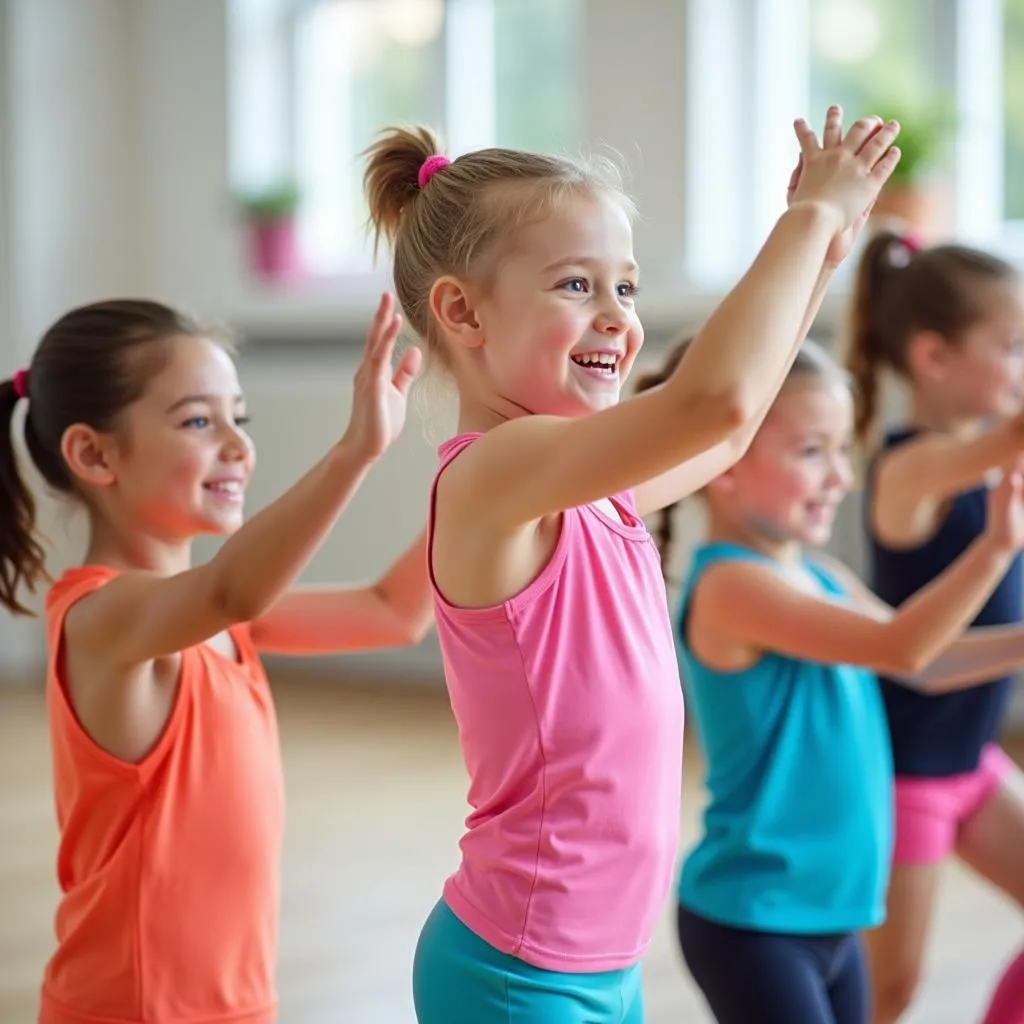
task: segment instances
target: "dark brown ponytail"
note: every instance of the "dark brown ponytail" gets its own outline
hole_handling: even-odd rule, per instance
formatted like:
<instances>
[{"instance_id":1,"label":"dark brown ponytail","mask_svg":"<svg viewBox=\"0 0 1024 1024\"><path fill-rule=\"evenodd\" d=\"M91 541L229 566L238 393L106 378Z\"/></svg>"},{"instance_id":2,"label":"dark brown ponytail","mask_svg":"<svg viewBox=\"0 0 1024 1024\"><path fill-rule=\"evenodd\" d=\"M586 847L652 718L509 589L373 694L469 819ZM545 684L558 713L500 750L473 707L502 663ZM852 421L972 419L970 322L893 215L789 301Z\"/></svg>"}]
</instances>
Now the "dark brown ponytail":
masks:
<instances>
[{"instance_id":1,"label":"dark brown ponytail","mask_svg":"<svg viewBox=\"0 0 1024 1024\"><path fill-rule=\"evenodd\" d=\"M638 377L633 392L638 393L663 385L673 375L686 351L692 342L692 337L686 337L672 347L664 363L660 369L648 372ZM654 534L655 540L660 554L662 573L668 580L668 570L673 556L674 528L674 514L679 504L678 502L658 510Z\"/></svg>"},{"instance_id":2,"label":"dark brown ponytail","mask_svg":"<svg viewBox=\"0 0 1024 1024\"><path fill-rule=\"evenodd\" d=\"M920 250L914 240L893 230L879 230L868 240L859 263L852 305L847 363L855 389L855 431L861 443L869 437L877 417L879 378L885 366L904 376L907 372L907 346L916 333L922 331L934 332L951 344L958 344L963 333L985 314L985 300L978 293L978 284L1016 280L1018 274L1011 265L989 254L965 246L943 245Z\"/></svg>"},{"instance_id":3,"label":"dark brown ponytail","mask_svg":"<svg viewBox=\"0 0 1024 1024\"><path fill-rule=\"evenodd\" d=\"M36 502L20 471L14 444L13 423L15 411L21 399L13 380L0 382L0 602L15 614L30 614L30 610L18 600L17 594L23 585L31 592L45 575L45 553L36 535Z\"/></svg>"},{"instance_id":4,"label":"dark brown ponytail","mask_svg":"<svg viewBox=\"0 0 1024 1024\"><path fill-rule=\"evenodd\" d=\"M879 298L892 274L900 268L893 261L895 251L900 251L903 259L908 262L913 254L896 232L881 229L868 240L858 266L853 298L846 365L852 379L855 405L854 423L855 435L860 442L864 442L873 428L878 410L879 379L883 365L891 361L887 351L885 329L879 326Z\"/></svg>"},{"instance_id":5,"label":"dark brown ponytail","mask_svg":"<svg viewBox=\"0 0 1024 1024\"><path fill-rule=\"evenodd\" d=\"M36 503L17 465L13 433L14 412L19 403L25 403L24 438L28 454L48 487L57 494L75 494L74 481L61 453L62 438L69 427L80 422L104 433L116 429L121 411L142 396L151 379L166 365L168 341L179 336L211 336L182 314L161 304L143 300L118 300L83 306L64 315L45 333L24 376L19 376L19 387L11 380L0 384L0 603L15 614L31 614L16 596L22 587L32 591L45 576L44 549L36 531Z\"/></svg>"}]
</instances>

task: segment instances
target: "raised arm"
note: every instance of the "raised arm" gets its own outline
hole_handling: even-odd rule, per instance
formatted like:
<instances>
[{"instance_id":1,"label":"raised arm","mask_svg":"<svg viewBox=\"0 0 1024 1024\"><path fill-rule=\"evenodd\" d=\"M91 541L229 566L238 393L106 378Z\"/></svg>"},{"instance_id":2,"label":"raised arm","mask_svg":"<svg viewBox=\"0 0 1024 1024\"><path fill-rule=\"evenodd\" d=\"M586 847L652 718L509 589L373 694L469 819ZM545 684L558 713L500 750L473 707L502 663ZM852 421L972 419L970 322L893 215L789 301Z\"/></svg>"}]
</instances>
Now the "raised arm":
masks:
<instances>
[{"instance_id":1,"label":"raised arm","mask_svg":"<svg viewBox=\"0 0 1024 1024\"><path fill-rule=\"evenodd\" d=\"M801 123L802 173L793 204L781 217L749 271L707 321L666 385L591 416L571 420L544 416L524 416L488 433L450 466L440 488L467 501L488 494L487 518L500 530L510 531L547 516L639 485L722 443L749 425L778 390L832 242L862 216L898 161L898 151L890 147L899 128L867 120L856 122L845 139L835 145L821 147L808 127Z\"/></svg>"},{"instance_id":2,"label":"raised arm","mask_svg":"<svg viewBox=\"0 0 1024 1024\"><path fill-rule=\"evenodd\" d=\"M832 600L793 584L770 565L750 562L726 562L711 568L695 589L687 630L696 653L709 663L724 668L769 651L812 662L860 665L894 677L918 677L966 629L1009 567L1015 553L1024 542L1024 510L1021 503L1021 475L1016 471L1008 474L990 500L988 530L945 572L895 610L855 595L854 601Z\"/></svg>"},{"instance_id":3,"label":"raised arm","mask_svg":"<svg viewBox=\"0 0 1024 1024\"><path fill-rule=\"evenodd\" d=\"M414 645L425 636L433 621L433 601L427 568L426 537L424 532L375 585L363 586L330 585L298 587L289 592L252 624L253 641L260 650L281 654L315 654L351 652Z\"/></svg>"},{"instance_id":4,"label":"raised arm","mask_svg":"<svg viewBox=\"0 0 1024 1024\"><path fill-rule=\"evenodd\" d=\"M260 617L287 591L322 542L378 457L386 450L403 426L407 392L418 366L418 351L409 349L392 377L391 359L400 324L390 297L383 299L369 335L363 362L356 376L352 417L345 437L287 493L258 514L229 539L209 563L170 577L141 572L125 573L76 604L69 613L65 626L68 639L113 670L112 675L207 640L232 624Z\"/></svg>"},{"instance_id":5,"label":"raised arm","mask_svg":"<svg viewBox=\"0 0 1024 1024\"><path fill-rule=\"evenodd\" d=\"M1024 415L1020 415L977 436L966 439L937 434L926 434L906 442L880 456L877 464L871 511L872 528L883 541L893 544L911 545L919 543L933 533L944 503L960 492L978 486L992 469L1004 469L1013 463L1024 450Z\"/></svg>"},{"instance_id":6,"label":"raised arm","mask_svg":"<svg viewBox=\"0 0 1024 1024\"><path fill-rule=\"evenodd\" d=\"M749 422L731 437L708 450L654 478L636 485L635 495L638 512L642 516L674 504L697 491L730 468L743 457L764 421L795 360L801 346L812 328L835 270L847 256L865 226L870 210L869 206L848 229L835 237L827 253L788 359L784 363L769 390L769 394ZM837 144L842 139L842 110L837 106L831 106L827 113L823 139L823 146ZM790 179L787 191L787 205L792 204L797 193L803 166L802 153ZM881 119L875 119L875 132L882 128Z\"/></svg>"},{"instance_id":7,"label":"raised arm","mask_svg":"<svg viewBox=\"0 0 1024 1024\"><path fill-rule=\"evenodd\" d=\"M653 478L636 485L635 498L639 515L644 516L673 504L698 491L730 468L743 457L764 421L816 317L833 272L832 266L825 266L822 270L798 333L797 341L765 400L752 418L730 438Z\"/></svg>"}]
</instances>

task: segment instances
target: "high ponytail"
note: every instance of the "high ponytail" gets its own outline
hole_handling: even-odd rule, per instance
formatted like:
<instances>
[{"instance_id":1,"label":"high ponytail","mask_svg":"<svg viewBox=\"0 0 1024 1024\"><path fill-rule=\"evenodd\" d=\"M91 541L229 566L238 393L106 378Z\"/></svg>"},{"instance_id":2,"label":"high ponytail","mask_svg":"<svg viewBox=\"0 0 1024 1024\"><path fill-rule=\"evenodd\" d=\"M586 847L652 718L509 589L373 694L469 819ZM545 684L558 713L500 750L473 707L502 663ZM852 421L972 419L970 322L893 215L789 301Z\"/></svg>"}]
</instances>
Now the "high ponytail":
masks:
<instances>
[{"instance_id":1,"label":"high ponytail","mask_svg":"<svg viewBox=\"0 0 1024 1024\"><path fill-rule=\"evenodd\" d=\"M20 471L14 444L13 427L14 415L21 397L13 380L0 382L0 603L14 614L30 615L32 611L18 600L18 593L23 586L31 592L45 575L45 553L36 532L36 503Z\"/></svg>"},{"instance_id":2,"label":"high ponytail","mask_svg":"<svg viewBox=\"0 0 1024 1024\"><path fill-rule=\"evenodd\" d=\"M576 162L563 158L501 148L472 151L448 162L439 136L428 127L386 128L365 153L364 188L376 247L383 238L392 250L395 291L409 325L424 342L428 354L446 363L446 353L428 307L430 291L439 278L450 275L464 281L489 282L501 249L514 243L515 231L548 213L558 199L571 194L613 194L630 213L633 206L621 190L621 179L611 161ZM431 157L443 158L427 165Z\"/></svg>"},{"instance_id":3,"label":"high ponytail","mask_svg":"<svg viewBox=\"0 0 1024 1024\"><path fill-rule=\"evenodd\" d=\"M985 314L985 296L978 293L978 284L1015 281L1018 273L1011 265L989 254L965 246L945 245L921 249L912 238L892 230L879 230L868 240L858 267L851 312L847 368L853 380L855 396L855 430L858 441L865 442L873 430L878 414L879 379L885 366L904 376L908 374L907 347L917 332L932 332L951 344L958 344L965 332Z\"/></svg>"},{"instance_id":4,"label":"high ponytail","mask_svg":"<svg viewBox=\"0 0 1024 1024\"><path fill-rule=\"evenodd\" d=\"M374 231L375 255L382 237L393 248L397 237L403 214L420 192L419 176L424 163L432 156L441 155L443 151L441 141L431 129L424 127L388 129L366 150L367 164L364 176L364 187L369 209L370 223Z\"/></svg>"},{"instance_id":5,"label":"high ponytail","mask_svg":"<svg viewBox=\"0 0 1024 1024\"><path fill-rule=\"evenodd\" d=\"M852 379L855 405L854 428L856 438L863 443L871 433L877 418L879 383L882 367L892 360L886 348L885 328L879 321L880 298L894 271L893 253L899 251L907 262L913 254L895 231L881 229L868 240L858 265L852 304L846 365Z\"/></svg>"}]
</instances>

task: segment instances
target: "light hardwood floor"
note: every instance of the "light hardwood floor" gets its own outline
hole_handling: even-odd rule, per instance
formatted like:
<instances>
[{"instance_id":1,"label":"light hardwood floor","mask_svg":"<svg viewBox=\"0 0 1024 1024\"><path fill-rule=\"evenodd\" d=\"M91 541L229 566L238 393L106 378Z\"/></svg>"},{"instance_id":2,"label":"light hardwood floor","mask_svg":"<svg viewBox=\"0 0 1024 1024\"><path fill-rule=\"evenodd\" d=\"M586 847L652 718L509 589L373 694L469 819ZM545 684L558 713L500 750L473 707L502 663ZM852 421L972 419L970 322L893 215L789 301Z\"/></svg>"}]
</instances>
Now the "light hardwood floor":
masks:
<instances>
[{"instance_id":1,"label":"light hardwood floor","mask_svg":"<svg viewBox=\"0 0 1024 1024\"><path fill-rule=\"evenodd\" d=\"M410 962L420 923L438 895L442 879L455 863L464 806L464 776L449 710L441 693L348 687L291 679L277 684L289 803L284 872L280 986L284 1024L405 1024L413 1021L409 982ZM33 1024L41 968L51 947L55 842L43 702L40 693L0 689L0 1024ZM945 885L923 994L908 1024L971 1024L979 1019L985 995L996 972L1024 935L1015 910L956 867ZM645 969L649 1024L699 1023L710 1019L679 962L667 911ZM683 840L693 839L699 807L701 770L695 755L687 759Z\"/></svg>"}]
</instances>

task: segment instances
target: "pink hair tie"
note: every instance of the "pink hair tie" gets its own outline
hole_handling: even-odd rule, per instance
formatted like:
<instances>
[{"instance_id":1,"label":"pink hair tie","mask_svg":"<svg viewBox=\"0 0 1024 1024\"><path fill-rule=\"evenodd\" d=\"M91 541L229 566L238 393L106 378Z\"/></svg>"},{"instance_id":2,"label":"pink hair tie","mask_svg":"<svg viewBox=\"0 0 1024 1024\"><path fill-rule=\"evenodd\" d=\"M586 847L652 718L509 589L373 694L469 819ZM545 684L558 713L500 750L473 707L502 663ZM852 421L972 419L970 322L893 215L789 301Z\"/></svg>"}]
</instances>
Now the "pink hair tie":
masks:
<instances>
[{"instance_id":1,"label":"pink hair tie","mask_svg":"<svg viewBox=\"0 0 1024 1024\"><path fill-rule=\"evenodd\" d=\"M13 388L17 399L24 399L28 398L28 391L29 375L27 369L21 369L16 372L12 379Z\"/></svg>"},{"instance_id":2,"label":"pink hair tie","mask_svg":"<svg viewBox=\"0 0 1024 1024\"><path fill-rule=\"evenodd\" d=\"M442 155L432 155L425 159L418 173L418 184L420 189L424 189L433 176L440 170L450 165L451 161L446 157Z\"/></svg>"},{"instance_id":3,"label":"pink hair tie","mask_svg":"<svg viewBox=\"0 0 1024 1024\"><path fill-rule=\"evenodd\" d=\"M916 233L908 231L901 235L899 240L901 245L912 255L921 252L924 247L923 241Z\"/></svg>"}]
</instances>

